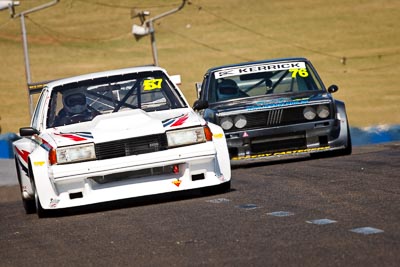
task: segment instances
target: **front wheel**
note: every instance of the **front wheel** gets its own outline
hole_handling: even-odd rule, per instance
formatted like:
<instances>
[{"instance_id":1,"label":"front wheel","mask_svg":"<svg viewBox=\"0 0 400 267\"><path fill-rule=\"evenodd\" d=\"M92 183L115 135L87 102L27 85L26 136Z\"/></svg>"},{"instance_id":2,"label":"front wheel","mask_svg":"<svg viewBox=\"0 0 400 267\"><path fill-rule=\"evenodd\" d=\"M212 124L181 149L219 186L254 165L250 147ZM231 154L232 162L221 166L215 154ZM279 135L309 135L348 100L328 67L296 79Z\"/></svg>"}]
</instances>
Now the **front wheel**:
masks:
<instances>
[{"instance_id":1,"label":"front wheel","mask_svg":"<svg viewBox=\"0 0 400 267\"><path fill-rule=\"evenodd\" d=\"M312 158L319 158L334 157L350 155L352 152L352 144L350 132L349 127L347 129L347 144L344 149L329 151L325 152L313 153L311 155Z\"/></svg>"},{"instance_id":2,"label":"front wheel","mask_svg":"<svg viewBox=\"0 0 400 267\"><path fill-rule=\"evenodd\" d=\"M202 194L205 195L213 195L227 193L231 191L231 181L230 181L214 186L201 189Z\"/></svg>"},{"instance_id":3,"label":"front wheel","mask_svg":"<svg viewBox=\"0 0 400 267\"><path fill-rule=\"evenodd\" d=\"M32 214L36 212L35 200L33 199L28 199L24 198L23 193L24 191L22 185L20 168L18 164L17 158L15 158L15 163L18 181L19 182L19 186L24 209L26 214Z\"/></svg>"},{"instance_id":4,"label":"front wheel","mask_svg":"<svg viewBox=\"0 0 400 267\"><path fill-rule=\"evenodd\" d=\"M333 151L332 150L333 155L331 156L343 156L350 155L352 152L352 143L351 139L350 130L348 126L347 128L347 145L344 149Z\"/></svg>"},{"instance_id":5,"label":"front wheel","mask_svg":"<svg viewBox=\"0 0 400 267\"><path fill-rule=\"evenodd\" d=\"M35 184L34 185L35 202L36 212L39 218L41 218L46 217L47 213L46 212L41 205L40 202L37 190Z\"/></svg>"},{"instance_id":6,"label":"front wheel","mask_svg":"<svg viewBox=\"0 0 400 267\"><path fill-rule=\"evenodd\" d=\"M231 191L231 181L229 181L224 183L220 185L219 186L219 193L226 193Z\"/></svg>"},{"instance_id":7,"label":"front wheel","mask_svg":"<svg viewBox=\"0 0 400 267\"><path fill-rule=\"evenodd\" d=\"M35 200L31 199L24 199L23 197L22 202L23 200L23 206L25 210L26 214L32 214L36 212L36 205Z\"/></svg>"}]
</instances>

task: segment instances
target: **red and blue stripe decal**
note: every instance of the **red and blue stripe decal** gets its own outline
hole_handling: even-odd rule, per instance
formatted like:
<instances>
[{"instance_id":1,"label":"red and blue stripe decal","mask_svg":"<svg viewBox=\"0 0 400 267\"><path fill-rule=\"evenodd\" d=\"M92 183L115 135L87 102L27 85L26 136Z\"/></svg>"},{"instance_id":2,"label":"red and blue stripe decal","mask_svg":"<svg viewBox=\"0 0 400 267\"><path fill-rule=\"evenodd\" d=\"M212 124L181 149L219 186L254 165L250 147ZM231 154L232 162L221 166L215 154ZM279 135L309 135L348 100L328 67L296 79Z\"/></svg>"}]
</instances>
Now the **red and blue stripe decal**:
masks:
<instances>
[{"instance_id":1,"label":"red and blue stripe decal","mask_svg":"<svg viewBox=\"0 0 400 267\"><path fill-rule=\"evenodd\" d=\"M173 127L182 125L187 120L189 116L188 114L186 114L173 118L162 121L164 127Z\"/></svg>"},{"instance_id":2,"label":"red and blue stripe decal","mask_svg":"<svg viewBox=\"0 0 400 267\"><path fill-rule=\"evenodd\" d=\"M19 150L16 146L15 148L17 153L27 164L28 160L28 157L30 153L28 151L24 150Z\"/></svg>"},{"instance_id":3,"label":"red and blue stripe decal","mask_svg":"<svg viewBox=\"0 0 400 267\"><path fill-rule=\"evenodd\" d=\"M56 135L73 140L74 141L84 141L88 139L93 139L93 137L91 133L89 132L73 132L69 133L55 133L55 135Z\"/></svg>"}]
</instances>

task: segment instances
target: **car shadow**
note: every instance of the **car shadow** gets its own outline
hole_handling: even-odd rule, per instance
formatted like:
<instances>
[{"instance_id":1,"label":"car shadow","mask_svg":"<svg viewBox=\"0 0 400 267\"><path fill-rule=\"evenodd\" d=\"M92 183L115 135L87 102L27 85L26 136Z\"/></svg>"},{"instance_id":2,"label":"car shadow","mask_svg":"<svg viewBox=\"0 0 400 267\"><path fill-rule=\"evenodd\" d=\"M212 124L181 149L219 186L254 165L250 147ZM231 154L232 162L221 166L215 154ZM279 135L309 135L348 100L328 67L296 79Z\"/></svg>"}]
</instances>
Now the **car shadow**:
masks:
<instances>
[{"instance_id":1,"label":"car shadow","mask_svg":"<svg viewBox=\"0 0 400 267\"><path fill-rule=\"evenodd\" d=\"M46 211L45 218L53 217L61 217L103 212L107 211L138 207L153 205L164 203L175 202L182 201L190 199L202 198L231 192L236 190L231 188L227 189L223 186L217 186L213 187L210 187L198 189L194 189L160 194L147 196L138 197L127 199L106 202L88 205L80 207L68 208L56 210Z\"/></svg>"}]
</instances>

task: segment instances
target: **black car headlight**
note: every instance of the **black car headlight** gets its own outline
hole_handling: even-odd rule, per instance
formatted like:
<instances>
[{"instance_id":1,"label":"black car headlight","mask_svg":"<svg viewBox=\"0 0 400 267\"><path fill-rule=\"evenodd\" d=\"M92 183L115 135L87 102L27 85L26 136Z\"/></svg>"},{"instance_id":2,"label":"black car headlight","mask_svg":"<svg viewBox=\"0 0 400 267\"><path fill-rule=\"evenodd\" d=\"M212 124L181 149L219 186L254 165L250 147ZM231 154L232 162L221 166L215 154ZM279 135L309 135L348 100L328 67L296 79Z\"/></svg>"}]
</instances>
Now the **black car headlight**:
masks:
<instances>
[{"instance_id":1,"label":"black car headlight","mask_svg":"<svg viewBox=\"0 0 400 267\"><path fill-rule=\"evenodd\" d=\"M220 125L224 130L228 130L232 128L234 124L232 118L230 117L222 117L220 120Z\"/></svg>"},{"instance_id":2,"label":"black car headlight","mask_svg":"<svg viewBox=\"0 0 400 267\"><path fill-rule=\"evenodd\" d=\"M243 115L239 115L234 118L234 123L235 127L240 129L245 127L247 124L247 120L245 116Z\"/></svg>"},{"instance_id":3,"label":"black car headlight","mask_svg":"<svg viewBox=\"0 0 400 267\"><path fill-rule=\"evenodd\" d=\"M304 108L303 113L304 117L308 120L313 120L316 116L317 115L315 109L312 107L309 106Z\"/></svg>"},{"instance_id":4,"label":"black car headlight","mask_svg":"<svg viewBox=\"0 0 400 267\"><path fill-rule=\"evenodd\" d=\"M317 113L319 117L323 119L327 118L330 114L329 107L325 105L319 105L317 108Z\"/></svg>"}]
</instances>

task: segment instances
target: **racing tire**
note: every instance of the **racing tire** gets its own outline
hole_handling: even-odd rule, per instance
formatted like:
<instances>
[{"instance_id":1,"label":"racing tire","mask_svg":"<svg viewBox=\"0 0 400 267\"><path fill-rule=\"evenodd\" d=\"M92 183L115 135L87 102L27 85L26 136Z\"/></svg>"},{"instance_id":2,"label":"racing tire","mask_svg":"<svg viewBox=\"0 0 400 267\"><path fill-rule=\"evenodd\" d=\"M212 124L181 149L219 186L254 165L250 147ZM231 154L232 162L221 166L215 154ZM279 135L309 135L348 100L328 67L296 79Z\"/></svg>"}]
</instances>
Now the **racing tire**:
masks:
<instances>
[{"instance_id":1,"label":"racing tire","mask_svg":"<svg viewBox=\"0 0 400 267\"><path fill-rule=\"evenodd\" d=\"M22 194L23 192L21 181L21 175L18 163L16 157L15 159L15 163L17 175L20 191L24 209L26 214L32 214L36 212L36 208L35 201L34 199L25 199Z\"/></svg>"},{"instance_id":2,"label":"racing tire","mask_svg":"<svg viewBox=\"0 0 400 267\"><path fill-rule=\"evenodd\" d=\"M340 150L337 151L337 156L340 156L351 155L352 151L352 143L350 133L348 129L348 131L347 145L344 149Z\"/></svg>"},{"instance_id":3,"label":"racing tire","mask_svg":"<svg viewBox=\"0 0 400 267\"><path fill-rule=\"evenodd\" d=\"M222 184L206 188L203 188L201 191L203 195L213 195L225 193L229 192L231 189L231 181L229 181Z\"/></svg>"},{"instance_id":4,"label":"racing tire","mask_svg":"<svg viewBox=\"0 0 400 267\"><path fill-rule=\"evenodd\" d=\"M352 143L351 139L350 130L348 126L347 129L347 144L345 148L338 150L331 151L325 152L313 153L312 152L311 157L316 159L318 158L337 157L342 156L351 155L352 151Z\"/></svg>"},{"instance_id":5,"label":"racing tire","mask_svg":"<svg viewBox=\"0 0 400 267\"><path fill-rule=\"evenodd\" d=\"M24 208L25 209L25 213L28 214L32 214L36 212L36 205L35 200L31 199L22 199Z\"/></svg>"},{"instance_id":6,"label":"racing tire","mask_svg":"<svg viewBox=\"0 0 400 267\"><path fill-rule=\"evenodd\" d=\"M226 182L220 185L219 188L219 192L221 193L225 193L230 192L231 188L231 181L227 181L229 182Z\"/></svg>"},{"instance_id":7,"label":"racing tire","mask_svg":"<svg viewBox=\"0 0 400 267\"><path fill-rule=\"evenodd\" d=\"M47 213L43 208L40 203L39 197L37 191L35 184L33 184L35 197L35 204L37 216L40 218L43 218L47 216Z\"/></svg>"},{"instance_id":8,"label":"racing tire","mask_svg":"<svg viewBox=\"0 0 400 267\"><path fill-rule=\"evenodd\" d=\"M330 152L332 153L331 157L342 156L351 155L352 151L352 143L351 139L350 130L348 126L347 129L347 146L343 149Z\"/></svg>"}]
</instances>

